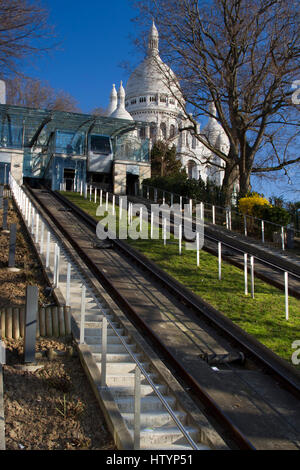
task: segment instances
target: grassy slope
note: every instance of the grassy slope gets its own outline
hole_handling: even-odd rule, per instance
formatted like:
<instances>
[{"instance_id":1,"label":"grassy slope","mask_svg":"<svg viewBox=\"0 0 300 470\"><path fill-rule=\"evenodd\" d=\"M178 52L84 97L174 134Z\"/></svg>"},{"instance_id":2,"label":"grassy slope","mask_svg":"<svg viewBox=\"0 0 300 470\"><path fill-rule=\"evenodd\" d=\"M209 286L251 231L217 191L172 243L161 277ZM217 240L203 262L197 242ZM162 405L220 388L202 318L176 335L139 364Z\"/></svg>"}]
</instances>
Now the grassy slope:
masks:
<instances>
[{"instance_id":1,"label":"grassy slope","mask_svg":"<svg viewBox=\"0 0 300 470\"><path fill-rule=\"evenodd\" d=\"M200 269L196 265L196 251L186 251L183 244L182 256L178 256L178 241L171 238L165 247L162 240L127 240L127 242L148 257L175 278L220 311L246 331L254 336L277 354L291 363L291 356L294 351L291 346L294 340L300 340L300 301L291 297L289 301L289 311L290 317L289 321L285 321L285 301L283 292L255 278L255 299L244 295L244 280L243 271L227 263L222 262L222 281L218 281L218 266L216 257L201 250ZM82 198L77 194L65 193L68 198L97 219L96 214L97 205ZM118 208L115 209L118 215Z\"/></svg>"}]
</instances>

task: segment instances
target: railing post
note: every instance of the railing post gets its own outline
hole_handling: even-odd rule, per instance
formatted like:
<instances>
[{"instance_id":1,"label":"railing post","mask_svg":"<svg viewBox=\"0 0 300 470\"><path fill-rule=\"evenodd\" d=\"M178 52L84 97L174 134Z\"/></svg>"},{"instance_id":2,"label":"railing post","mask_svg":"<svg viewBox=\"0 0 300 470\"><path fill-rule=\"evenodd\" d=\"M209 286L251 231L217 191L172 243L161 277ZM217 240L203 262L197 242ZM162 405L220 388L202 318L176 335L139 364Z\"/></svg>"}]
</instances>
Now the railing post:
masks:
<instances>
[{"instance_id":1,"label":"railing post","mask_svg":"<svg viewBox=\"0 0 300 470\"><path fill-rule=\"evenodd\" d=\"M44 239L45 224L42 220L41 226L41 230L40 247L40 254L42 254L43 253Z\"/></svg>"},{"instance_id":2,"label":"railing post","mask_svg":"<svg viewBox=\"0 0 300 470\"><path fill-rule=\"evenodd\" d=\"M101 188L100 193L100 207L102 207L103 203L103 191Z\"/></svg>"},{"instance_id":3,"label":"railing post","mask_svg":"<svg viewBox=\"0 0 300 470\"><path fill-rule=\"evenodd\" d=\"M182 253L182 224L180 224L179 227L179 255L183 254Z\"/></svg>"},{"instance_id":4,"label":"railing post","mask_svg":"<svg viewBox=\"0 0 300 470\"><path fill-rule=\"evenodd\" d=\"M266 242L265 241L265 237L264 226L264 222L262 219L261 224L261 229L262 239L262 243Z\"/></svg>"},{"instance_id":5,"label":"railing post","mask_svg":"<svg viewBox=\"0 0 300 470\"><path fill-rule=\"evenodd\" d=\"M81 308L80 327L80 344L84 344L85 336L85 318L86 298L86 286L84 285L82 285L81 300Z\"/></svg>"},{"instance_id":6,"label":"railing post","mask_svg":"<svg viewBox=\"0 0 300 470\"><path fill-rule=\"evenodd\" d=\"M143 222L143 209L144 208L140 207L140 233L142 232Z\"/></svg>"},{"instance_id":7,"label":"railing post","mask_svg":"<svg viewBox=\"0 0 300 470\"><path fill-rule=\"evenodd\" d=\"M112 200L112 215L115 215L115 195L113 195Z\"/></svg>"},{"instance_id":8,"label":"railing post","mask_svg":"<svg viewBox=\"0 0 300 470\"><path fill-rule=\"evenodd\" d=\"M222 246L221 242L218 242L218 267L219 281L221 281L222 275Z\"/></svg>"},{"instance_id":9,"label":"railing post","mask_svg":"<svg viewBox=\"0 0 300 470\"><path fill-rule=\"evenodd\" d=\"M109 195L107 191L106 194L106 209L105 209L107 213L108 209L108 199Z\"/></svg>"},{"instance_id":10,"label":"railing post","mask_svg":"<svg viewBox=\"0 0 300 470\"><path fill-rule=\"evenodd\" d=\"M68 261L67 268L67 274L66 291L66 306L70 306L70 295L71 277L71 265Z\"/></svg>"},{"instance_id":11,"label":"railing post","mask_svg":"<svg viewBox=\"0 0 300 470\"><path fill-rule=\"evenodd\" d=\"M121 197L119 197L119 218L120 222L122 220L123 204L123 198Z\"/></svg>"},{"instance_id":12,"label":"railing post","mask_svg":"<svg viewBox=\"0 0 300 470\"><path fill-rule=\"evenodd\" d=\"M288 289L288 272L285 272L284 274L285 292L285 312L286 320L289 320L289 310Z\"/></svg>"},{"instance_id":13,"label":"railing post","mask_svg":"<svg viewBox=\"0 0 300 470\"><path fill-rule=\"evenodd\" d=\"M94 203L97 204L97 188L95 188L94 195Z\"/></svg>"},{"instance_id":14,"label":"railing post","mask_svg":"<svg viewBox=\"0 0 300 470\"><path fill-rule=\"evenodd\" d=\"M281 227L281 234L282 246L282 250L285 251L285 247L284 232L284 227Z\"/></svg>"},{"instance_id":15,"label":"railing post","mask_svg":"<svg viewBox=\"0 0 300 470\"><path fill-rule=\"evenodd\" d=\"M198 231L196 235L197 252L197 267L201 266L200 265L200 234Z\"/></svg>"},{"instance_id":16,"label":"railing post","mask_svg":"<svg viewBox=\"0 0 300 470\"><path fill-rule=\"evenodd\" d=\"M102 325L102 345L101 352L102 350L101 357L101 387L105 387L106 385L106 377L107 357L107 319L103 314Z\"/></svg>"},{"instance_id":17,"label":"railing post","mask_svg":"<svg viewBox=\"0 0 300 470\"><path fill-rule=\"evenodd\" d=\"M244 215L244 233L246 237L247 235L247 217L248 216Z\"/></svg>"},{"instance_id":18,"label":"railing post","mask_svg":"<svg viewBox=\"0 0 300 470\"><path fill-rule=\"evenodd\" d=\"M35 235L35 241L36 245L38 243L39 235L39 221L40 217L38 213L36 215L36 220Z\"/></svg>"},{"instance_id":19,"label":"railing post","mask_svg":"<svg viewBox=\"0 0 300 470\"><path fill-rule=\"evenodd\" d=\"M153 237L154 221L154 213L155 212L151 211L151 220L150 235L151 240Z\"/></svg>"},{"instance_id":20,"label":"railing post","mask_svg":"<svg viewBox=\"0 0 300 470\"><path fill-rule=\"evenodd\" d=\"M49 268L50 256L50 231L47 230L47 240L46 257L46 268Z\"/></svg>"},{"instance_id":21,"label":"railing post","mask_svg":"<svg viewBox=\"0 0 300 470\"><path fill-rule=\"evenodd\" d=\"M212 223L215 224L215 207L213 204L212 209Z\"/></svg>"},{"instance_id":22,"label":"railing post","mask_svg":"<svg viewBox=\"0 0 300 470\"><path fill-rule=\"evenodd\" d=\"M248 294L248 259L247 261L248 256L246 252L244 255L244 271L245 289L245 296L249 295Z\"/></svg>"},{"instance_id":23,"label":"railing post","mask_svg":"<svg viewBox=\"0 0 300 470\"><path fill-rule=\"evenodd\" d=\"M251 295L254 300L254 258L252 255L250 259L251 273Z\"/></svg>"},{"instance_id":24,"label":"railing post","mask_svg":"<svg viewBox=\"0 0 300 470\"><path fill-rule=\"evenodd\" d=\"M167 220L164 216L163 223L163 231L164 245L166 245L167 241Z\"/></svg>"},{"instance_id":25,"label":"railing post","mask_svg":"<svg viewBox=\"0 0 300 470\"><path fill-rule=\"evenodd\" d=\"M135 395L134 400L134 450L140 450L140 423L141 419L140 415L141 411L141 372L138 366L136 366L135 373L135 384L134 391Z\"/></svg>"}]
</instances>

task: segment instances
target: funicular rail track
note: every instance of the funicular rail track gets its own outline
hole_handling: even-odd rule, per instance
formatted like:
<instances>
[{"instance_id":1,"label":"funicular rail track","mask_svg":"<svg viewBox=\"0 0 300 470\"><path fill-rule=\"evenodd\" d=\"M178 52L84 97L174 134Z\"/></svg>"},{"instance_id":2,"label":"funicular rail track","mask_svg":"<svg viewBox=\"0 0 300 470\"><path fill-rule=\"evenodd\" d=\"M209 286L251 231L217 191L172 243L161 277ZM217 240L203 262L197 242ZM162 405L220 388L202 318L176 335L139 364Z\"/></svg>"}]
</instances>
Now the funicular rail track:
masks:
<instances>
[{"instance_id":1,"label":"funicular rail track","mask_svg":"<svg viewBox=\"0 0 300 470\"><path fill-rule=\"evenodd\" d=\"M262 345L244 332L218 312L182 286L139 253L119 240L112 240L116 252L145 273L150 279L159 284L166 296L171 295L182 307L183 313L190 311L215 330L230 343L229 351L242 351L246 358L246 363L251 365L248 371L255 370L261 380L266 376L271 385L277 389L280 381L280 388L279 395L284 394L287 401L295 414L291 422L284 422L288 429L286 440L291 440L291 448L300 448L300 437L297 431L299 427L300 409L297 405L300 394L300 374ZM84 261L107 290L120 307L140 330L151 340L171 367L191 390L192 394L199 399L206 409L228 433L239 449L256 449L255 439L251 439L240 427L240 422L232 417L232 413L226 413L222 407L222 399L216 400L208 391L209 387L204 387L199 378L203 371L200 366L202 361L198 359L200 370L197 374L192 367L188 367L185 359L180 360L180 352L176 353L168 343L168 335L163 343L161 336L151 320L142 315L124 292L117 288L112 276L103 271L90 255L85 252L80 245L80 237L75 238L57 217L52 207L56 206L56 212L58 206L66 208L71 212L65 212L65 217L73 218L74 225L80 224L90 228L95 233L97 222L59 194L49 191L47 197L44 190L42 199L38 191L33 191L27 186L28 191L34 199L36 204L40 205L70 242ZM226 371L235 373L235 380L240 372L225 368ZM278 418L280 422L286 421L283 415ZM221 392L227 393L226 388ZM274 410L274 403L270 409ZM139 286L142 291L144 286ZM190 358L192 363L195 358ZM260 407L265 408L265 403Z\"/></svg>"}]
</instances>

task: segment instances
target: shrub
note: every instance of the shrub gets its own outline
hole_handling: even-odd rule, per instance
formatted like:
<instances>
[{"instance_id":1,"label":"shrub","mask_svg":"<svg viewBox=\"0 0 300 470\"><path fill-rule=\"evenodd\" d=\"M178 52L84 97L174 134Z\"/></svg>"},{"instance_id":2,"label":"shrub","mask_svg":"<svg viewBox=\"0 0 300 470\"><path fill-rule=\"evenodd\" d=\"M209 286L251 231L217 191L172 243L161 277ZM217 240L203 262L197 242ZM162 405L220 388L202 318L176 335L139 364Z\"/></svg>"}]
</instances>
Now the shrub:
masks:
<instances>
[{"instance_id":1,"label":"shrub","mask_svg":"<svg viewBox=\"0 0 300 470\"><path fill-rule=\"evenodd\" d=\"M263 206L254 206L254 210L256 217L258 217L261 219L283 226L285 226L290 222L291 216L288 211L287 211L281 207L265 206L267 205ZM274 229L275 231L275 226Z\"/></svg>"},{"instance_id":2,"label":"shrub","mask_svg":"<svg viewBox=\"0 0 300 470\"><path fill-rule=\"evenodd\" d=\"M267 199L266 199L262 196L256 193L253 193L248 196L244 197L239 200L239 210L242 214L246 215L257 216L257 208L262 207L271 207L271 205Z\"/></svg>"}]
</instances>

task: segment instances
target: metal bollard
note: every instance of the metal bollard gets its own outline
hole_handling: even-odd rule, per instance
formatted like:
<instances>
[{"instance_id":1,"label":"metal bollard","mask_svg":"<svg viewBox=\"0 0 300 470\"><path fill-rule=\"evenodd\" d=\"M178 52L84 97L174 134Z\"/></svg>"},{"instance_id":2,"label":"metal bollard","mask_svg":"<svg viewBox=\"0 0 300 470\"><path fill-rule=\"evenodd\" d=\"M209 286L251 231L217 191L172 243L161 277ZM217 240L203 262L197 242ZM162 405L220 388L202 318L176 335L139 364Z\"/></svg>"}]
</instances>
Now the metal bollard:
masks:
<instances>
[{"instance_id":1,"label":"metal bollard","mask_svg":"<svg viewBox=\"0 0 300 470\"><path fill-rule=\"evenodd\" d=\"M8 199L6 198L4 199L3 208L3 214L2 229L6 231L7 231L8 227L7 223L8 209Z\"/></svg>"},{"instance_id":2,"label":"metal bollard","mask_svg":"<svg viewBox=\"0 0 300 470\"><path fill-rule=\"evenodd\" d=\"M38 304L38 286L27 286L26 293L26 300L25 321L24 344L24 363L35 363L35 355L36 333L37 326Z\"/></svg>"},{"instance_id":3,"label":"metal bollard","mask_svg":"<svg viewBox=\"0 0 300 470\"><path fill-rule=\"evenodd\" d=\"M16 224L12 224L10 227L10 232L9 251L9 256L8 267L11 268L15 267L15 261L16 241L16 237L17 229Z\"/></svg>"}]
</instances>

